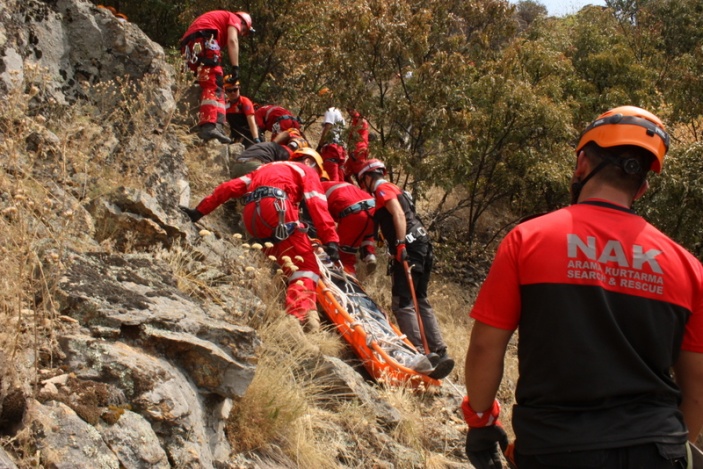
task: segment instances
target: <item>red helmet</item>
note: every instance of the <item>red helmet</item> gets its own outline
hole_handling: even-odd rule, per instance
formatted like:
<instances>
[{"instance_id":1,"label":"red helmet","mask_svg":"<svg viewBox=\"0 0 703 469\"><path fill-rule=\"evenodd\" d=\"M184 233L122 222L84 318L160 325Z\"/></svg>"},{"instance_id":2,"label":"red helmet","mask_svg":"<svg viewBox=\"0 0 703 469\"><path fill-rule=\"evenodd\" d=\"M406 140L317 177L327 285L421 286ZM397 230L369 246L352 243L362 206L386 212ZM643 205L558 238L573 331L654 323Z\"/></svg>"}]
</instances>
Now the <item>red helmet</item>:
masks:
<instances>
[{"instance_id":1,"label":"red helmet","mask_svg":"<svg viewBox=\"0 0 703 469\"><path fill-rule=\"evenodd\" d=\"M382 175L386 175L386 168L384 164L380 160L376 159L369 159L366 163L358 173L357 177L360 181L366 173L377 173Z\"/></svg>"},{"instance_id":2,"label":"red helmet","mask_svg":"<svg viewBox=\"0 0 703 469\"><path fill-rule=\"evenodd\" d=\"M251 16L245 12L239 11L234 13L242 20L246 27L246 31L240 31L241 35L245 36L251 33L255 33L252 22Z\"/></svg>"},{"instance_id":3,"label":"red helmet","mask_svg":"<svg viewBox=\"0 0 703 469\"><path fill-rule=\"evenodd\" d=\"M602 114L588 126L582 134L576 149L577 156L587 143L592 141L602 148L624 145L638 146L648 151L655 157L650 169L657 173L661 172L665 155L668 151L670 139L661 120L650 112L635 106L621 106L610 110Z\"/></svg>"}]
</instances>

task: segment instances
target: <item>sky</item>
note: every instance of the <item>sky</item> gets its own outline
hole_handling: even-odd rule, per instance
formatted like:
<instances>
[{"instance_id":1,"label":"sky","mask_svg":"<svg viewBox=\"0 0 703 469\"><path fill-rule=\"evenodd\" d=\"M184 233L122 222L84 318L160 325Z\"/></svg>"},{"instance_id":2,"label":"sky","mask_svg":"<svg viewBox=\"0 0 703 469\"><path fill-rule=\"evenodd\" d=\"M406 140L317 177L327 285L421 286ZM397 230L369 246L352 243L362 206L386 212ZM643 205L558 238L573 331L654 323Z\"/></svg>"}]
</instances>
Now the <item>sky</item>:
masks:
<instances>
[{"instance_id":1,"label":"sky","mask_svg":"<svg viewBox=\"0 0 703 469\"><path fill-rule=\"evenodd\" d=\"M535 0L547 7L549 15L556 16L563 16L569 14L575 13L588 4L605 6L605 0ZM517 3L517 0L511 0L512 3Z\"/></svg>"}]
</instances>

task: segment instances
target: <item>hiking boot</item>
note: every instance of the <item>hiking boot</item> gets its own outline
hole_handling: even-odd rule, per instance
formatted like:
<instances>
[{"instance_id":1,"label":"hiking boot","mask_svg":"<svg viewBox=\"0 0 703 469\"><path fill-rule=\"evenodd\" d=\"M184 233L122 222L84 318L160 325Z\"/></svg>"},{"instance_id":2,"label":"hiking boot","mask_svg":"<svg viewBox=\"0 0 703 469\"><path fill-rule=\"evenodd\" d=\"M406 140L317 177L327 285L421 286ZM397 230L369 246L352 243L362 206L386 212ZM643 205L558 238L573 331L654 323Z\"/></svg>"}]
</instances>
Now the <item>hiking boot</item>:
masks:
<instances>
[{"instance_id":1,"label":"hiking boot","mask_svg":"<svg viewBox=\"0 0 703 469\"><path fill-rule=\"evenodd\" d=\"M454 360L447 355L446 349L445 349L436 353L431 353L427 355L429 360L434 366L434 370L428 374L429 377L435 379L442 379L449 375L453 369L455 364Z\"/></svg>"},{"instance_id":2,"label":"hiking boot","mask_svg":"<svg viewBox=\"0 0 703 469\"><path fill-rule=\"evenodd\" d=\"M217 139L220 143L227 144L231 143L231 141L215 123L205 123L200 126L198 133L199 137L206 142L212 139Z\"/></svg>"},{"instance_id":3,"label":"hiking boot","mask_svg":"<svg viewBox=\"0 0 703 469\"><path fill-rule=\"evenodd\" d=\"M377 259L375 255L370 253L361 260L365 263L366 267L366 272L369 274L373 273L376 269L377 265Z\"/></svg>"},{"instance_id":4,"label":"hiking boot","mask_svg":"<svg viewBox=\"0 0 703 469\"><path fill-rule=\"evenodd\" d=\"M312 333L320 331L320 319L317 310L310 310L307 314L304 324L304 331L308 333Z\"/></svg>"},{"instance_id":5,"label":"hiking boot","mask_svg":"<svg viewBox=\"0 0 703 469\"><path fill-rule=\"evenodd\" d=\"M427 357L433 368L438 364L440 360L440 356L436 353L430 353L425 355Z\"/></svg>"}]
</instances>

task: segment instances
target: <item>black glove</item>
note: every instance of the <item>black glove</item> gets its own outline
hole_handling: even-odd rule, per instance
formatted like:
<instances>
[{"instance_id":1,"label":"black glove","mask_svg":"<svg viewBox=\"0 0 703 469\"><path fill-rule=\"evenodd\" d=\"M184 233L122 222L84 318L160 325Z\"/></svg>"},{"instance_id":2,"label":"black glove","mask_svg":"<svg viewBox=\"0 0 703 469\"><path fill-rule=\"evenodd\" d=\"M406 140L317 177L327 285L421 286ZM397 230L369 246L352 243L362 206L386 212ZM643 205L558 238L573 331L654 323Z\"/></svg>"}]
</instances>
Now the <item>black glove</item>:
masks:
<instances>
[{"instance_id":1,"label":"black glove","mask_svg":"<svg viewBox=\"0 0 703 469\"><path fill-rule=\"evenodd\" d=\"M334 242L330 242L330 243L325 244L324 249L327 254L328 255L331 262L335 263L339 261L340 259L339 252L338 243Z\"/></svg>"},{"instance_id":2,"label":"black glove","mask_svg":"<svg viewBox=\"0 0 703 469\"><path fill-rule=\"evenodd\" d=\"M239 79L239 66L232 66L231 68L231 72L229 77L226 81L226 83L231 84L232 84L236 83Z\"/></svg>"},{"instance_id":3,"label":"black glove","mask_svg":"<svg viewBox=\"0 0 703 469\"><path fill-rule=\"evenodd\" d=\"M256 137L255 139L254 137L254 143L261 143L262 141L260 137Z\"/></svg>"},{"instance_id":4,"label":"black glove","mask_svg":"<svg viewBox=\"0 0 703 469\"><path fill-rule=\"evenodd\" d=\"M193 223L197 222L200 219L204 216L201 212L196 209L191 209L187 207L183 206L179 206L179 209L188 216Z\"/></svg>"},{"instance_id":5,"label":"black glove","mask_svg":"<svg viewBox=\"0 0 703 469\"><path fill-rule=\"evenodd\" d=\"M508 438L506 433L499 422L491 426L469 428L466 440L466 453L471 464L477 469L503 469L500 454L501 450L505 450L508 445Z\"/></svg>"}]
</instances>

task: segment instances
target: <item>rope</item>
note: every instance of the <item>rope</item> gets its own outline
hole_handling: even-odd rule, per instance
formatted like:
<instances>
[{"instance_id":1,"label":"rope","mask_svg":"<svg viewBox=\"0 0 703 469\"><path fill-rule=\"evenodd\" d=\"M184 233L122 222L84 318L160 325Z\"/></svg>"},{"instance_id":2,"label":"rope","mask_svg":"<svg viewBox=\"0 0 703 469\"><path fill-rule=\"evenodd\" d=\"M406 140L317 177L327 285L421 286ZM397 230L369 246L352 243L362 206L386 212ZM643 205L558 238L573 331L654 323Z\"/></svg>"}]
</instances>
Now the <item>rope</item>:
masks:
<instances>
[{"instance_id":1,"label":"rope","mask_svg":"<svg viewBox=\"0 0 703 469\"><path fill-rule=\"evenodd\" d=\"M366 295L357 291L358 286L342 269L324 261L318 256L318 263L323 281L327 289L354 320L354 324L359 324L364 330L369 341L375 341L387 354L406 366L416 360L421 355L404 341L406 335L399 335L391 328L384 314L379 318L381 311L368 308L363 303L367 301L375 305Z\"/></svg>"}]
</instances>

